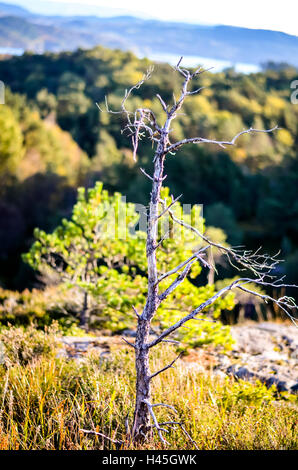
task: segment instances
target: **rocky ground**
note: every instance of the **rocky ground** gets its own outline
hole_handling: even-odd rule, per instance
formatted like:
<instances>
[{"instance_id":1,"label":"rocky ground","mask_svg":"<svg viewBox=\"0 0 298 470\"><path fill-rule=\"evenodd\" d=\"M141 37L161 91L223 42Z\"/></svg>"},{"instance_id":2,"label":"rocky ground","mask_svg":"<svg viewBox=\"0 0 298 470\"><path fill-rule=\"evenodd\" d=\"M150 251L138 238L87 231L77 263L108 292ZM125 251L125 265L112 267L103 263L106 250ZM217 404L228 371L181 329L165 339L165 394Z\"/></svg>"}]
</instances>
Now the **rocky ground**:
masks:
<instances>
[{"instance_id":1,"label":"rocky ground","mask_svg":"<svg viewBox=\"0 0 298 470\"><path fill-rule=\"evenodd\" d=\"M208 369L221 376L229 375L246 380L260 380L269 386L275 384L278 390L298 393L298 330L295 326L276 323L265 322L232 326L232 334L235 340L235 344L232 351L224 354L211 350L199 350L193 351L182 359L187 367L192 367L202 370ZM63 346L58 355L82 360L89 351L97 351L102 358L110 354L110 345L112 341L120 344L121 338L102 336L93 337L88 336L84 337L66 337L62 338Z\"/></svg>"},{"instance_id":2,"label":"rocky ground","mask_svg":"<svg viewBox=\"0 0 298 470\"><path fill-rule=\"evenodd\" d=\"M64 336L61 338L62 346L58 354L60 357L64 357L81 361L88 353L92 352L96 352L102 357L110 354L110 337L100 336L88 336L84 337L70 336Z\"/></svg>"},{"instance_id":3,"label":"rocky ground","mask_svg":"<svg viewBox=\"0 0 298 470\"><path fill-rule=\"evenodd\" d=\"M283 391L298 392L298 329L293 325L284 325L276 323L258 323L240 326L234 326L232 329L232 334L236 342L232 351L226 355L218 355L218 362L215 367L215 371L221 371L242 379L258 379L265 383L269 386L275 384L278 390Z\"/></svg>"}]
</instances>

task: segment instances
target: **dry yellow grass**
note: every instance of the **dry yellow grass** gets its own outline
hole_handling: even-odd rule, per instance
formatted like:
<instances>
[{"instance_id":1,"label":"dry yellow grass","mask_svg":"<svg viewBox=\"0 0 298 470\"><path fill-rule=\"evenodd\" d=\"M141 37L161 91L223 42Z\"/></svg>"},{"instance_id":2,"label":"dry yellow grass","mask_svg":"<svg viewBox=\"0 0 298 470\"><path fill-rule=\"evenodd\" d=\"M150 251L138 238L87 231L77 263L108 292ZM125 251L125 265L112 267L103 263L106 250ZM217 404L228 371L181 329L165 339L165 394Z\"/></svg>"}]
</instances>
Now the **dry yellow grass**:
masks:
<instances>
[{"instance_id":1,"label":"dry yellow grass","mask_svg":"<svg viewBox=\"0 0 298 470\"><path fill-rule=\"evenodd\" d=\"M113 449L115 445L100 437L81 433L80 428L98 431L112 438L124 440L123 449L135 448L125 436L125 418L128 414L131 422L133 410L134 382L134 365L131 350L116 348L107 360L92 355L80 362L52 357L42 357L23 365L18 364L7 369L0 365L0 449ZM188 431L200 449L297 449L297 407L293 396L279 396L273 391L260 384L253 385L242 381L237 382L229 378L223 380L208 373L200 373L183 361L175 368L164 373L154 381L153 394L155 402L164 402L175 406ZM170 449L194 449L193 445L180 430L176 429L167 434ZM156 351L152 360L152 370L160 368L173 353L170 347L163 345ZM141 449L164 449L157 435L153 434L151 439ZM168 421L171 414L169 409L158 408L157 414L160 421Z\"/></svg>"}]
</instances>

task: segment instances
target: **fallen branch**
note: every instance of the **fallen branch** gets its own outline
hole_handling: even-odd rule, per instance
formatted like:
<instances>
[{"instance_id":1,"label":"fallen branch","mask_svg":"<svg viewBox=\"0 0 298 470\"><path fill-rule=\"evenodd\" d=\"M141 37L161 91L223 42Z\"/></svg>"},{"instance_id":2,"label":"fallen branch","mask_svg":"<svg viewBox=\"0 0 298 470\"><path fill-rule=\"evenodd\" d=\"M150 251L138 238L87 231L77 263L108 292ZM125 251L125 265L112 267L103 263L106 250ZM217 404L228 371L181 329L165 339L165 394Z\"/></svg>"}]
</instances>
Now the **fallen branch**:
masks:
<instances>
[{"instance_id":1,"label":"fallen branch","mask_svg":"<svg viewBox=\"0 0 298 470\"><path fill-rule=\"evenodd\" d=\"M78 430L86 434L90 434L97 435L104 438L105 439L115 444L119 445L123 445L124 443L124 441L118 440L113 439L99 432L90 430L80 429Z\"/></svg>"}]
</instances>

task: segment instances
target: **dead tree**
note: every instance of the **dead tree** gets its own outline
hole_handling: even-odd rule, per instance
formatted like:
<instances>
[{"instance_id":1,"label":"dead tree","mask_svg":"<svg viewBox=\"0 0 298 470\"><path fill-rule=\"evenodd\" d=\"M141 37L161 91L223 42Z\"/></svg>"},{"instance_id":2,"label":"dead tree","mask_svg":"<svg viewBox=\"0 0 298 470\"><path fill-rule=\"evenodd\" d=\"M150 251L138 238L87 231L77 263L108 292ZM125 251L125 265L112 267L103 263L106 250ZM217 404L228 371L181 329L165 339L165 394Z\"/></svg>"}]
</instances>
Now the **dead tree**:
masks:
<instances>
[{"instance_id":1,"label":"dead tree","mask_svg":"<svg viewBox=\"0 0 298 470\"><path fill-rule=\"evenodd\" d=\"M177 218L172 210L176 200L173 196L170 205L161 199L161 188L166 176L164 172L164 163L168 154L174 155L182 146L189 144L208 144L222 148L235 145L238 139L245 134L261 132L269 133L279 128L277 126L267 130L249 129L241 131L231 141L212 140L200 137L186 138L176 142L171 142L170 137L172 121L178 116L184 102L190 96L200 92L202 88L190 91L189 87L192 80L204 72L202 68L192 71L181 67L181 58L174 70L183 77L180 95L171 105L166 104L160 95L157 95L165 117L162 126L158 125L156 117L151 109L145 108L138 109L133 113L127 110L126 103L133 90L138 89L150 77L152 70L148 71L141 81L126 92L119 111L110 110L106 101L106 111L115 114L122 114L128 119L124 131L128 131L132 139L134 160L136 160L139 141L143 138L149 138L155 146L152 176L142 169L142 173L151 181L152 187L148 213L146 251L148 270L148 288L146 304L141 314L135 311L137 318L137 330L135 343L127 343L135 350L136 389L134 417L131 433L133 440L142 442L155 428L163 444L167 442L163 436L169 426L179 425L186 431L181 422L173 421L159 423L155 410L159 407L166 407L175 412L176 410L170 405L162 403L153 403L151 395L151 382L155 377L173 366L178 357L159 371L151 372L149 365L149 356L152 348L168 340L167 338L190 320L194 319L219 298L231 290L238 289L262 298L266 302L272 302L289 315L294 322L293 310L297 308L293 298L284 296L277 299L253 291L250 286L254 283L263 286L287 287L282 278L275 278L273 272L279 261L276 256L271 256L239 247L226 247L209 239L194 227ZM216 293L206 301L196 307L186 315L181 312L181 320L170 326L154 339L150 340L151 323L161 303L182 283L189 273L193 263L198 262L204 267L209 266L204 255L215 247L228 261L232 266L246 274ZM205 246L175 268L160 275L157 268L157 252L163 240L158 240L158 221L168 213L173 222L195 233ZM175 276L168 288L161 293L160 282L170 276Z\"/></svg>"}]
</instances>

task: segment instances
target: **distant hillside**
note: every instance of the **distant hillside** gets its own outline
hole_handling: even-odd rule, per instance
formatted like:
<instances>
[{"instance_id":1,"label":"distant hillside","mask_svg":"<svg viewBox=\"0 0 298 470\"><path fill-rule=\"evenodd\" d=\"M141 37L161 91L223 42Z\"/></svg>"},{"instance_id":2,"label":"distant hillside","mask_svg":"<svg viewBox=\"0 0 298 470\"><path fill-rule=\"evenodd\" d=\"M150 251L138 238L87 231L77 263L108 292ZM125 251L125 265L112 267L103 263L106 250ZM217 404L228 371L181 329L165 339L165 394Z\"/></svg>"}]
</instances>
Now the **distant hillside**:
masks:
<instances>
[{"instance_id":1,"label":"distant hillside","mask_svg":"<svg viewBox=\"0 0 298 470\"><path fill-rule=\"evenodd\" d=\"M20 48L24 50L28 50L40 53L47 51L59 51L63 50L74 49L78 47L88 47L92 38L88 37L85 41L85 34L83 33L72 31L65 31L61 28L53 25L47 25L41 24L31 21L27 18L15 16L6 16L4 17L0 17L0 47L4 48L8 47L13 48Z\"/></svg>"},{"instance_id":2,"label":"distant hillside","mask_svg":"<svg viewBox=\"0 0 298 470\"><path fill-rule=\"evenodd\" d=\"M39 52L50 51L73 50L79 47L89 48L99 44L112 48L119 48L123 50L131 50L138 54L148 55L155 54L165 54L188 55L206 57L238 63L258 64L270 61L277 62L287 62L298 67L298 37L275 31L259 30L228 26L208 26L147 20L126 16L109 18L92 16L47 16L32 14L22 8L0 3L0 47L12 47Z\"/></svg>"},{"instance_id":3,"label":"distant hillside","mask_svg":"<svg viewBox=\"0 0 298 470\"><path fill-rule=\"evenodd\" d=\"M14 15L17 16L30 16L31 14L28 10L22 7L17 5L13 5L0 2L0 16Z\"/></svg>"}]
</instances>

